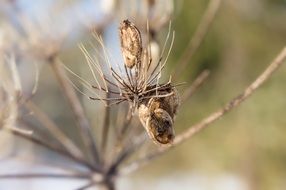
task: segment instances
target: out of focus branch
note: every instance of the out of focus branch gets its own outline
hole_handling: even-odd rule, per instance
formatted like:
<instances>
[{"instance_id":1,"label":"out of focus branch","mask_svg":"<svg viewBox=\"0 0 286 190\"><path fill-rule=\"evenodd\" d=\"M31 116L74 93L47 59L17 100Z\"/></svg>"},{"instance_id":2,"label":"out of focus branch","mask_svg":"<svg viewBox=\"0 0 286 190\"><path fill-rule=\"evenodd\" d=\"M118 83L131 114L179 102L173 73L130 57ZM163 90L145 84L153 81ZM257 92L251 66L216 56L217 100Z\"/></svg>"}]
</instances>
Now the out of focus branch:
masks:
<instances>
[{"instance_id":1,"label":"out of focus branch","mask_svg":"<svg viewBox=\"0 0 286 190\"><path fill-rule=\"evenodd\" d=\"M184 92L183 96L182 97L182 103L184 102L192 96L196 91L205 81L209 75L209 70L204 70L194 81Z\"/></svg>"},{"instance_id":2,"label":"out of focus branch","mask_svg":"<svg viewBox=\"0 0 286 190\"><path fill-rule=\"evenodd\" d=\"M110 124L110 107L108 106L107 105L104 109L104 118L102 126L102 130L101 143L101 155L103 161L105 158L104 159L106 151L106 150L108 139ZM106 93L106 98L109 98L109 93Z\"/></svg>"},{"instance_id":3,"label":"out of focus branch","mask_svg":"<svg viewBox=\"0 0 286 190\"><path fill-rule=\"evenodd\" d=\"M270 65L266 68L262 74L257 77L255 81L248 86L244 91L233 99L223 107L210 115L198 123L192 126L188 129L177 136L172 147L162 148L150 153L144 157L132 163L126 167L121 170L121 174L126 174L136 170L145 165L149 163L154 159L161 155L165 152L176 146L181 143L191 138L191 137L210 125L211 124L241 104L245 100L253 94L266 80L270 78L274 71L276 71L286 60L286 46L282 50Z\"/></svg>"},{"instance_id":4,"label":"out of focus branch","mask_svg":"<svg viewBox=\"0 0 286 190\"><path fill-rule=\"evenodd\" d=\"M31 142L36 144L37 145L44 147L51 151L53 151L69 159L85 166L90 169L95 171L99 171L100 170L91 165L81 158L77 157L76 157L68 152L64 150L58 146L56 146L50 143L48 143L40 139L35 137L32 135L28 135L21 133L20 133L17 131L12 131L12 134L23 138Z\"/></svg>"},{"instance_id":5,"label":"out of focus branch","mask_svg":"<svg viewBox=\"0 0 286 190\"><path fill-rule=\"evenodd\" d=\"M92 175L88 173L86 174L81 173L71 174L62 174L38 173L26 173L24 174L7 174L1 175L0 173L0 179L19 179L36 178L54 178L58 179L67 178L84 179L87 179Z\"/></svg>"},{"instance_id":6,"label":"out of focus branch","mask_svg":"<svg viewBox=\"0 0 286 190\"><path fill-rule=\"evenodd\" d=\"M93 161L96 166L100 163L99 159L99 154L97 149L95 140L91 130L91 127L87 119L81 104L78 98L74 89L71 85L67 79L67 77L64 70L61 65L60 60L56 58L52 58L54 59L51 59L50 64L52 68L67 99L70 105L75 117L76 121L81 133L81 137L87 149L88 149L89 159Z\"/></svg>"},{"instance_id":7,"label":"out of focus branch","mask_svg":"<svg viewBox=\"0 0 286 190\"><path fill-rule=\"evenodd\" d=\"M71 139L66 136L52 120L42 111L31 101L29 101L25 103L25 105L29 110L33 112L36 117L45 127L53 136L59 142L66 148L66 150L76 157L84 158L82 153L79 149L73 142Z\"/></svg>"},{"instance_id":8,"label":"out of focus branch","mask_svg":"<svg viewBox=\"0 0 286 190\"><path fill-rule=\"evenodd\" d=\"M210 0L207 9L206 9L202 18L196 30L187 47L177 63L177 66L172 75L175 80L178 76L186 66L189 62L194 54L197 50L201 44L207 33L218 11L221 4L221 0Z\"/></svg>"},{"instance_id":9,"label":"out of focus branch","mask_svg":"<svg viewBox=\"0 0 286 190\"><path fill-rule=\"evenodd\" d=\"M93 182L89 182L89 183L74 190L84 190L89 188L95 185L95 183Z\"/></svg>"}]
</instances>

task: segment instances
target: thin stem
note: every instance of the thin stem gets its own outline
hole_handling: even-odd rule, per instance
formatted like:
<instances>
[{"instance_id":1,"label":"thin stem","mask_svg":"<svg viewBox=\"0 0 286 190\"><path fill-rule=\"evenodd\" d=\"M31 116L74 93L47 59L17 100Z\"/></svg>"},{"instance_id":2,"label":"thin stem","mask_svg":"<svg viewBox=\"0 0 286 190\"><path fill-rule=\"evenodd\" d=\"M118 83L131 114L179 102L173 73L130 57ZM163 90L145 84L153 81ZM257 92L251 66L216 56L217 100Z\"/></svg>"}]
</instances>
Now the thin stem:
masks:
<instances>
[{"instance_id":1,"label":"thin stem","mask_svg":"<svg viewBox=\"0 0 286 190\"><path fill-rule=\"evenodd\" d=\"M146 137L145 133L143 133L136 139L130 144L125 147L120 153L110 166L108 170L108 174L110 175L114 175L117 174L117 170L121 164L129 158L133 153L137 152L144 143L145 139L146 141Z\"/></svg>"},{"instance_id":2,"label":"thin stem","mask_svg":"<svg viewBox=\"0 0 286 190\"><path fill-rule=\"evenodd\" d=\"M94 100L110 101L115 101L124 100L126 99L121 97L115 98L103 98L89 97L89 99Z\"/></svg>"},{"instance_id":3,"label":"thin stem","mask_svg":"<svg viewBox=\"0 0 286 190\"><path fill-rule=\"evenodd\" d=\"M182 97L182 102L184 102L192 96L196 91L205 81L208 77L210 72L208 71L210 70L204 70L194 81L184 92L183 96Z\"/></svg>"},{"instance_id":4,"label":"thin stem","mask_svg":"<svg viewBox=\"0 0 286 190\"><path fill-rule=\"evenodd\" d=\"M87 183L87 184L76 189L77 190L84 190L89 188L95 185L94 182L91 182Z\"/></svg>"},{"instance_id":5,"label":"thin stem","mask_svg":"<svg viewBox=\"0 0 286 190\"><path fill-rule=\"evenodd\" d=\"M187 47L177 63L177 66L172 75L175 80L181 72L186 68L186 66L189 62L194 54L200 46L208 31L215 18L216 14L218 11L222 0L210 0L207 8L204 13L199 25L196 30Z\"/></svg>"},{"instance_id":6,"label":"thin stem","mask_svg":"<svg viewBox=\"0 0 286 190\"><path fill-rule=\"evenodd\" d=\"M124 147L124 140L128 139L127 136L128 130L129 132L131 122L133 117L132 112L133 111L129 108L127 112L127 113L125 112L124 114L120 114L120 112L117 113L117 123L119 123L118 119L119 117L123 117L125 118L121 124L120 124L116 133L117 133L115 146L114 147L113 153L118 153L119 155ZM116 157L115 155L112 157ZM125 114L126 115L126 119L125 116Z\"/></svg>"},{"instance_id":7,"label":"thin stem","mask_svg":"<svg viewBox=\"0 0 286 190\"><path fill-rule=\"evenodd\" d=\"M22 174L7 174L1 175L0 173L0 179L19 179L36 178L52 178L59 179L66 178L70 178L74 179L74 178L78 179L82 179L91 178L89 177L93 174L88 173L86 174L82 173L68 174L61 174L43 173L26 173Z\"/></svg>"},{"instance_id":8,"label":"thin stem","mask_svg":"<svg viewBox=\"0 0 286 190\"><path fill-rule=\"evenodd\" d=\"M43 147L48 149L49 150L57 153L79 164L81 164L91 170L95 171L99 171L100 170L96 168L92 165L91 165L87 162L81 158L77 157L76 157L68 152L64 150L58 146L54 145L55 144L48 143L42 140L31 135L27 135L22 133L20 133L16 131L12 131L12 134L23 138L24 139L29 141L35 144Z\"/></svg>"},{"instance_id":9,"label":"thin stem","mask_svg":"<svg viewBox=\"0 0 286 190\"><path fill-rule=\"evenodd\" d=\"M89 155L88 155L90 160L91 159L95 165L100 164L98 151L97 149L95 140L92 134L91 128L89 123L87 119L81 104L73 88L69 82L66 78L65 70L61 67L61 63L59 59L55 58L51 60L50 64L53 70L68 101L70 105L76 120L78 126L80 130L81 137L83 141L84 144L88 150Z\"/></svg>"},{"instance_id":10,"label":"thin stem","mask_svg":"<svg viewBox=\"0 0 286 190\"><path fill-rule=\"evenodd\" d=\"M108 137L110 125L110 107L105 107L103 124L102 125L102 132L101 147L101 151L102 159L104 160L105 155L106 151L107 141L108 143ZM106 97L107 99L110 98L110 94L108 93L106 93Z\"/></svg>"},{"instance_id":11,"label":"thin stem","mask_svg":"<svg viewBox=\"0 0 286 190\"><path fill-rule=\"evenodd\" d=\"M10 55L12 56L6 59L10 59L6 61L9 63L10 68L13 81L15 90L15 96L18 98L20 95L22 91L22 88L19 75L16 64L16 60L14 59L16 59L14 55Z\"/></svg>"},{"instance_id":12,"label":"thin stem","mask_svg":"<svg viewBox=\"0 0 286 190\"><path fill-rule=\"evenodd\" d=\"M108 89L106 89L102 87L99 88L93 85L92 84L92 88L106 92L110 94L117 94L117 95L121 93Z\"/></svg>"},{"instance_id":13,"label":"thin stem","mask_svg":"<svg viewBox=\"0 0 286 190\"><path fill-rule=\"evenodd\" d=\"M142 96L151 92L159 90L165 90L169 88L170 88L171 83L169 82L168 82L164 84L159 86L155 85L151 86L152 87L148 90L145 90L140 93L139 92L139 96Z\"/></svg>"},{"instance_id":14,"label":"thin stem","mask_svg":"<svg viewBox=\"0 0 286 190\"><path fill-rule=\"evenodd\" d=\"M128 111L127 116L122 125L120 134L120 138L123 138L126 133L128 130L128 129L130 126L131 121L133 117L132 111L133 110L129 108Z\"/></svg>"},{"instance_id":15,"label":"thin stem","mask_svg":"<svg viewBox=\"0 0 286 190\"><path fill-rule=\"evenodd\" d=\"M111 66L111 69L113 78L117 80L123 87L127 88L131 91L133 91L133 90L123 79Z\"/></svg>"},{"instance_id":16,"label":"thin stem","mask_svg":"<svg viewBox=\"0 0 286 190\"><path fill-rule=\"evenodd\" d=\"M23 129L16 127L12 126L8 126L10 127L3 128L12 132L17 132L17 133L29 136L33 134L33 131L31 130Z\"/></svg>"},{"instance_id":17,"label":"thin stem","mask_svg":"<svg viewBox=\"0 0 286 190\"><path fill-rule=\"evenodd\" d=\"M132 81L134 80L131 80L131 77L127 69L127 67L124 63L125 74L127 75L128 81L131 87L134 89L134 85Z\"/></svg>"},{"instance_id":18,"label":"thin stem","mask_svg":"<svg viewBox=\"0 0 286 190\"><path fill-rule=\"evenodd\" d=\"M71 139L65 135L53 121L37 106L31 101L29 101L25 103L25 105L28 109L34 113L36 117L42 124L53 136L59 142L65 147L68 152L76 157L84 158L83 157L83 155L79 148L75 145Z\"/></svg>"},{"instance_id":19,"label":"thin stem","mask_svg":"<svg viewBox=\"0 0 286 190\"><path fill-rule=\"evenodd\" d=\"M106 181L98 185L98 189L103 190L115 190L116 188L115 187L114 180L112 179L108 180L106 180Z\"/></svg>"},{"instance_id":20,"label":"thin stem","mask_svg":"<svg viewBox=\"0 0 286 190\"><path fill-rule=\"evenodd\" d=\"M172 146L164 148L159 149L150 153L142 158L132 163L126 167L121 170L121 174L127 174L136 170L145 165L149 163L154 159L161 155L165 152L170 150L170 149L175 147L181 143L191 138L191 137L210 125L211 124L241 104L245 100L249 97L266 81L270 78L274 71L276 71L286 60L286 46L282 50L270 65L266 68L262 74L257 77L255 81L248 86L244 91L233 99L223 107L218 110L214 112L204 119L198 123L192 126L188 129L177 136Z\"/></svg>"}]
</instances>

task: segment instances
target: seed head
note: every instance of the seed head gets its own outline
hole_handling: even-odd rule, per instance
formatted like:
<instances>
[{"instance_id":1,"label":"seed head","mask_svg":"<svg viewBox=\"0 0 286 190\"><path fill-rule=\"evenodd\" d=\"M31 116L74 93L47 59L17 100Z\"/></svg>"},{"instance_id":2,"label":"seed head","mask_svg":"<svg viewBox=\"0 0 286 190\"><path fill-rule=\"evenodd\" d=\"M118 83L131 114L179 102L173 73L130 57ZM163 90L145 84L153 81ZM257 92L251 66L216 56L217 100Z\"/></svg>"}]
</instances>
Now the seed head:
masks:
<instances>
[{"instance_id":1,"label":"seed head","mask_svg":"<svg viewBox=\"0 0 286 190\"><path fill-rule=\"evenodd\" d=\"M129 103L132 115L138 113L139 118L143 126L152 140L158 144L171 144L175 136L173 127L174 119L179 103L179 96L175 86L171 83L171 79L167 82L159 84L162 71L164 68L174 40L174 34L165 60L163 57L165 50L166 44L169 38L169 32L168 34L162 51L160 57L157 61L153 61L151 50L149 45L150 41L147 41L147 47L143 49L142 44L142 40L140 32L136 26L128 20L124 20L120 25L119 32L122 53L124 60L124 67L125 75L121 72L117 72L111 65L110 68L111 76L104 75L102 71L98 72L105 86L98 85L93 87L98 91L103 91L109 94L109 97L103 99L98 93L96 97L89 97L89 99L106 101L108 106L115 105L125 102ZM101 44L103 44L100 38L98 38Z\"/></svg>"},{"instance_id":2,"label":"seed head","mask_svg":"<svg viewBox=\"0 0 286 190\"><path fill-rule=\"evenodd\" d=\"M139 118L142 124L146 130L151 139L157 144L171 144L175 138L175 134L173 126L175 114L179 105L179 97L176 89L170 86L170 89L166 89L165 92L160 92L163 93L169 94L167 93L172 93L171 95L164 97L156 97L149 99L147 103L143 103L139 106L138 111Z\"/></svg>"}]
</instances>

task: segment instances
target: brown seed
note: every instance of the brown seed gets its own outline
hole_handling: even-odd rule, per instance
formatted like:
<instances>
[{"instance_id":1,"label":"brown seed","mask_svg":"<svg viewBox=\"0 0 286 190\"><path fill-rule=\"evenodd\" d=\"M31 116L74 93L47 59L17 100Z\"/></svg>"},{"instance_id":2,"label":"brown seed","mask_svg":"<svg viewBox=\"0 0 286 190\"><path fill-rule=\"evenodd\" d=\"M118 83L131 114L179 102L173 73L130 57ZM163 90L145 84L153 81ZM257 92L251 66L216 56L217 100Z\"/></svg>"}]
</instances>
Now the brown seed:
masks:
<instances>
[{"instance_id":1,"label":"brown seed","mask_svg":"<svg viewBox=\"0 0 286 190\"><path fill-rule=\"evenodd\" d=\"M179 96L175 88L171 87L170 89L166 90L166 92L160 92L164 94L173 93L172 95L164 97L155 97L149 99L148 103L142 103L139 107L138 112L139 118L142 124L153 141L157 144L171 144L175 138L175 134L173 126L174 118L178 108L179 104Z\"/></svg>"},{"instance_id":2,"label":"brown seed","mask_svg":"<svg viewBox=\"0 0 286 190\"><path fill-rule=\"evenodd\" d=\"M159 108L159 109L154 110L154 113L153 111L148 119L147 118L146 124L147 130L149 135L153 140L155 143L162 144L171 144L173 141L175 136L173 126L173 120L169 114L164 110Z\"/></svg>"},{"instance_id":3,"label":"brown seed","mask_svg":"<svg viewBox=\"0 0 286 190\"><path fill-rule=\"evenodd\" d=\"M119 32L120 35L121 49L123 56L125 64L128 68L133 68L135 64L136 65L140 64L141 60L142 48L142 43L140 31L137 29L135 25L128 20L124 20L120 25Z\"/></svg>"},{"instance_id":4,"label":"brown seed","mask_svg":"<svg viewBox=\"0 0 286 190\"><path fill-rule=\"evenodd\" d=\"M176 115L178 107L179 107L180 101L179 95L176 89L172 87L169 89L168 89L164 92L159 92L162 93L158 95L173 93L171 95L164 97L157 97L150 99L147 106L148 106L150 111L152 112L157 109L160 108L166 111L173 119L175 115Z\"/></svg>"}]
</instances>

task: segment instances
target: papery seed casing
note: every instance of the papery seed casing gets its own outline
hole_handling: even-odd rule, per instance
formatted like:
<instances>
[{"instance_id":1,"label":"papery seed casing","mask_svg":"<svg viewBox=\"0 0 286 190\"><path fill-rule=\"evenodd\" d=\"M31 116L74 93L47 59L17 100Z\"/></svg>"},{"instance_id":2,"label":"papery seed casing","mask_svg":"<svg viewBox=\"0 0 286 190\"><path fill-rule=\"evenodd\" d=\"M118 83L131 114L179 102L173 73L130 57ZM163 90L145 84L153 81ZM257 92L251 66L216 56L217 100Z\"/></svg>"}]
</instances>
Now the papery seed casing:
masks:
<instances>
[{"instance_id":1,"label":"papery seed casing","mask_svg":"<svg viewBox=\"0 0 286 190\"><path fill-rule=\"evenodd\" d=\"M140 64L142 51L142 41L140 32L136 27L134 24L127 20L125 20L120 24L119 33L120 35L121 49L123 56L125 65L129 68L133 68L135 64Z\"/></svg>"}]
</instances>

